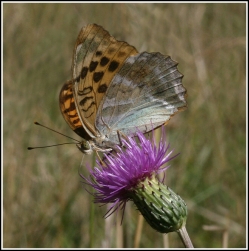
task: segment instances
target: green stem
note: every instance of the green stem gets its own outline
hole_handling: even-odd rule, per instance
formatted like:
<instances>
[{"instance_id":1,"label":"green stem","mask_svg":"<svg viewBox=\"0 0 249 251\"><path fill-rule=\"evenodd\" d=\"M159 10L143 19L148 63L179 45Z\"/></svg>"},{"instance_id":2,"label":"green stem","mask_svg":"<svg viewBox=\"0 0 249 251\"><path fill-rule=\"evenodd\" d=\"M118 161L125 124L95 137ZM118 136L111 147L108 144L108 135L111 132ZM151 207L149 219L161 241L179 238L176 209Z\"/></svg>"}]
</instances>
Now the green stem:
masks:
<instances>
[{"instance_id":1,"label":"green stem","mask_svg":"<svg viewBox=\"0 0 249 251\"><path fill-rule=\"evenodd\" d=\"M181 229L177 230L177 232L179 235L183 243L186 248L194 248L193 244L192 243L185 227L184 225Z\"/></svg>"}]
</instances>

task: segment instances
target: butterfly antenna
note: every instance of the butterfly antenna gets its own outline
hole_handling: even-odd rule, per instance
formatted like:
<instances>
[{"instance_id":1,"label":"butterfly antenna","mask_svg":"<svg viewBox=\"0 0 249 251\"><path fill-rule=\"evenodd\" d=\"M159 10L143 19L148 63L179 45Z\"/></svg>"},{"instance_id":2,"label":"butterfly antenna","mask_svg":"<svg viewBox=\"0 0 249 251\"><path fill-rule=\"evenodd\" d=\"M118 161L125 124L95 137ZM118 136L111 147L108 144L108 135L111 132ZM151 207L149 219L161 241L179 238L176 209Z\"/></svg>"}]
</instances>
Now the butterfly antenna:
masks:
<instances>
[{"instance_id":1,"label":"butterfly antenna","mask_svg":"<svg viewBox=\"0 0 249 251\"><path fill-rule=\"evenodd\" d=\"M61 135L73 140L80 144L81 142L64 134L59 132L52 129L37 122L34 122L34 124L35 124L50 130ZM31 150L39 148L44 148L57 146L69 144L76 144L71 142L70 142L68 143L64 143L51 145L45 146L33 147L29 147L26 149Z\"/></svg>"},{"instance_id":2,"label":"butterfly antenna","mask_svg":"<svg viewBox=\"0 0 249 251\"><path fill-rule=\"evenodd\" d=\"M45 148L57 146L61 145L70 144L76 144L74 143L63 143L59 144L45 146L35 147L29 147L26 149L30 150L40 148Z\"/></svg>"},{"instance_id":3,"label":"butterfly antenna","mask_svg":"<svg viewBox=\"0 0 249 251\"><path fill-rule=\"evenodd\" d=\"M38 125L45 128L50 130L61 135L73 140L79 143L81 143L81 142L71 137L59 132L52 129L37 122L34 122L34 124ZM67 143L70 144L72 143Z\"/></svg>"}]
</instances>

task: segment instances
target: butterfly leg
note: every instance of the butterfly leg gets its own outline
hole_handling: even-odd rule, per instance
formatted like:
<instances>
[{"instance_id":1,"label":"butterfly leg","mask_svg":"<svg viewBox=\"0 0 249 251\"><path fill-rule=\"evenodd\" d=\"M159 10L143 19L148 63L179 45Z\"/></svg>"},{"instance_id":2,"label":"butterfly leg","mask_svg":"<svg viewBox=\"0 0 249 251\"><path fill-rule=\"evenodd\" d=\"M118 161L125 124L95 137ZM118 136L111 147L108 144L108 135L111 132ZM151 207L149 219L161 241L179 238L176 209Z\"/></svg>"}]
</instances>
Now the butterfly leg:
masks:
<instances>
[{"instance_id":1,"label":"butterfly leg","mask_svg":"<svg viewBox=\"0 0 249 251\"><path fill-rule=\"evenodd\" d=\"M123 147L124 145L121 138L122 137L127 141L128 141L128 137L123 133L121 131L117 130L117 132L120 144L120 147Z\"/></svg>"},{"instance_id":2,"label":"butterfly leg","mask_svg":"<svg viewBox=\"0 0 249 251\"><path fill-rule=\"evenodd\" d=\"M102 166L105 166L105 164L99 154L97 150L96 153L96 154Z\"/></svg>"}]
</instances>

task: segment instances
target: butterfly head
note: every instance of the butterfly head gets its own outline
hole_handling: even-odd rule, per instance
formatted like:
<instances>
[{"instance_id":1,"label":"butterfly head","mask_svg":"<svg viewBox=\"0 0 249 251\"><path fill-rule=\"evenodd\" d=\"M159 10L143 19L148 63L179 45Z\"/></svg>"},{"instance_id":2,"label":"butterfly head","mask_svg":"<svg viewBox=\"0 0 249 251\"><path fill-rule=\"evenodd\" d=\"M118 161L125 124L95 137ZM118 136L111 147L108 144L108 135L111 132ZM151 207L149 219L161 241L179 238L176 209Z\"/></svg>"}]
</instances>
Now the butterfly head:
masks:
<instances>
[{"instance_id":1,"label":"butterfly head","mask_svg":"<svg viewBox=\"0 0 249 251\"><path fill-rule=\"evenodd\" d=\"M86 154L90 154L94 151L105 152L109 152L115 149L115 144L111 142L107 141L108 142L103 141L103 142L100 140L101 138L97 139L95 139L88 141L84 139L82 139L82 141L80 143L76 144L77 148L83 153ZM107 144L108 143L110 144Z\"/></svg>"},{"instance_id":2,"label":"butterfly head","mask_svg":"<svg viewBox=\"0 0 249 251\"><path fill-rule=\"evenodd\" d=\"M87 154L91 154L93 150L92 151L92 147L91 144L87 141L83 139L79 144L76 144L77 147L82 153Z\"/></svg>"}]
</instances>

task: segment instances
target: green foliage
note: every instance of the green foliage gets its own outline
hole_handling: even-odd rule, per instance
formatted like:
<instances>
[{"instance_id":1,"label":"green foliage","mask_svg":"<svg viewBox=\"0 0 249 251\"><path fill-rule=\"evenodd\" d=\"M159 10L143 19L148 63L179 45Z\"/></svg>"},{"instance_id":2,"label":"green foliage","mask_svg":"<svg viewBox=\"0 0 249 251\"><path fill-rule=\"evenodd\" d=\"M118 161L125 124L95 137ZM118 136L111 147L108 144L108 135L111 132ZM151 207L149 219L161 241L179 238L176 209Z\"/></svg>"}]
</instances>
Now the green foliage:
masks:
<instances>
[{"instance_id":1,"label":"green foliage","mask_svg":"<svg viewBox=\"0 0 249 251\"><path fill-rule=\"evenodd\" d=\"M184 74L183 83L188 92L188 109L172 118L167 127L167 136L174 150L182 153L172 162L172 166L167 172L166 183L186 201L188 209L187 229L195 247L203 248L222 248L222 231L205 231L202 225L215 225L227 229L229 234L228 248L243 248L246 244L246 107L246 3L202 4L162 4L154 3L138 4L132 3L98 4L71 3L55 4L3 3L3 166L4 248L62 248L115 247L115 225L112 219L104 220L103 216L107 208L97 206L94 210L95 216L90 226L90 211L92 198L82 187L78 171L87 175L86 163L91 164L91 156L85 156L81 167L82 155L75 146L68 145L31 151L27 151L27 146L37 146L68 142L66 138L34 125L32 121L38 121L72 137L76 137L67 125L60 113L58 95L63 83L71 77L71 61L74 43L81 27L89 23L100 24L119 40L124 40L133 45L140 51L157 51L169 55L179 63L179 70ZM129 205L124 216L123 229L124 247L133 247L138 214L133 205ZM149 248L158 248L163 247L162 235L156 232L144 223L140 247ZM169 234L170 247L183 247L176 233ZM107 239L112 236L109 245Z\"/></svg>"}]
</instances>

